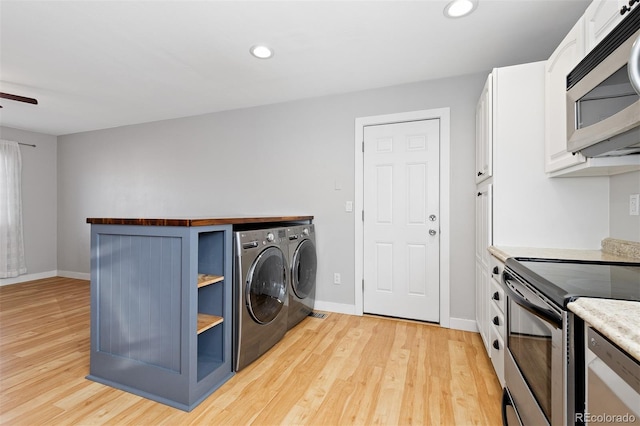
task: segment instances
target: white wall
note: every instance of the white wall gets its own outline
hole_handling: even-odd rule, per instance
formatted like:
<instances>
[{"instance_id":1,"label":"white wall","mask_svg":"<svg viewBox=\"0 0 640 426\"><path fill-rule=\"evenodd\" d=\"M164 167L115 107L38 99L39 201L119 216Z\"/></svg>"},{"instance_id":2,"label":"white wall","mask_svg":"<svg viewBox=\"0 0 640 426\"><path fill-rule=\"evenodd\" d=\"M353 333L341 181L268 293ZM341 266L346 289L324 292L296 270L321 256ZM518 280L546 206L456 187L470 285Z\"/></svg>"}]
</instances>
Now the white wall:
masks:
<instances>
[{"instance_id":1,"label":"white wall","mask_svg":"<svg viewBox=\"0 0 640 426\"><path fill-rule=\"evenodd\" d=\"M633 216L629 215L629 196L632 194L640 194L640 172L633 172L612 176L610 180L610 237L630 241L640 242L640 216Z\"/></svg>"},{"instance_id":2,"label":"white wall","mask_svg":"<svg viewBox=\"0 0 640 426\"><path fill-rule=\"evenodd\" d=\"M25 255L27 267L27 274L14 279L0 279L0 285L21 281L57 275L57 168L56 164L57 150L57 140L56 136L25 131L7 127L0 127L0 138L30 144L36 144L35 148L27 146L20 146L22 161L22 190L23 212L23 228L25 243Z\"/></svg>"},{"instance_id":3,"label":"white wall","mask_svg":"<svg viewBox=\"0 0 640 426\"><path fill-rule=\"evenodd\" d=\"M601 240L609 235L609 177L549 178L544 174L544 130L545 126L544 95L544 61L498 69L495 105L497 110L494 125L494 198L493 203L494 223L493 236L495 245L555 248L599 249Z\"/></svg>"},{"instance_id":4,"label":"white wall","mask_svg":"<svg viewBox=\"0 0 640 426\"><path fill-rule=\"evenodd\" d=\"M167 217L310 214L315 216L319 264L317 299L325 302L351 305L355 303L353 213L344 212L344 202L354 198L354 119L360 117L445 107L451 107L451 206L451 290L452 294L468 296L455 299L451 307L451 317L470 319L474 318L474 162L475 104L485 78L484 74L472 75L273 105L63 136L58 138L58 186L59 192L58 269L88 273L90 264L88 217ZM342 273L342 285L333 285L333 272ZM336 190L336 181L342 189Z\"/></svg>"}]
</instances>

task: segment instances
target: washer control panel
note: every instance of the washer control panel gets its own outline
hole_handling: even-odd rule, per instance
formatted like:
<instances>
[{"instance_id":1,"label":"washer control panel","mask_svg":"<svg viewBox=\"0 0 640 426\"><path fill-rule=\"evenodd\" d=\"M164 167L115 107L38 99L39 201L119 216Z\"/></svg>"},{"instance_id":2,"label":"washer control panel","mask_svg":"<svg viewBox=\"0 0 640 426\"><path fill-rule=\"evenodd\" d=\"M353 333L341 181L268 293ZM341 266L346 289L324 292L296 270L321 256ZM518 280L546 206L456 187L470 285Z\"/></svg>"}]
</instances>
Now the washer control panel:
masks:
<instances>
[{"instance_id":1,"label":"washer control panel","mask_svg":"<svg viewBox=\"0 0 640 426\"><path fill-rule=\"evenodd\" d=\"M253 249L271 244L279 244L286 241L286 232L285 228L275 228L277 229L256 230L240 232L239 236L242 248L246 250Z\"/></svg>"}]
</instances>

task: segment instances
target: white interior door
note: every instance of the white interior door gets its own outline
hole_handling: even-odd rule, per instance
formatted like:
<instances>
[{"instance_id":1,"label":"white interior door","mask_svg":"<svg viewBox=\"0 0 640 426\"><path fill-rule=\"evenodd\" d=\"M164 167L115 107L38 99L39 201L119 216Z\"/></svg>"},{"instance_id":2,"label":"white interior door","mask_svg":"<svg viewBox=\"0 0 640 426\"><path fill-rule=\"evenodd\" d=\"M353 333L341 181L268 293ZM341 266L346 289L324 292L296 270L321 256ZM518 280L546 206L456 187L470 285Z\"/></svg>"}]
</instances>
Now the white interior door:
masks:
<instances>
[{"instance_id":1,"label":"white interior door","mask_svg":"<svg viewBox=\"0 0 640 426\"><path fill-rule=\"evenodd\" d=\"M363 312L434 322L439 322L440 285L439 260L439 169L440 119L430 119L408 122L368 126L364 130L363 178L364 182L363 257Z\"/></svg>"}]
</instances>

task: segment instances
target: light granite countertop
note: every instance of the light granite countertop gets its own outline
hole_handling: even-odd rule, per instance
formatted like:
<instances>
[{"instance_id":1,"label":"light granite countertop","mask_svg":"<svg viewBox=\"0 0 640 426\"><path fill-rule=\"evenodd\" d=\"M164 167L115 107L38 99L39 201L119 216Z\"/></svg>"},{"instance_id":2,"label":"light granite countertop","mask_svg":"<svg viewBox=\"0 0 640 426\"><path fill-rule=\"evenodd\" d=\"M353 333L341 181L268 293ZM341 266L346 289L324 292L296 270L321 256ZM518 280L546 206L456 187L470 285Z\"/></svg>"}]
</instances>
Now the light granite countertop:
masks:
<instances>
[{"instance_id":1,"label":"light granite countertop","mask_svg":"<svg viewBox=\"0 0 640 426\"><path fill-rule=\"evenodd\" d=\"M627 262L640 262L640 258L624 256L599 250L565 249L551 248L514 247L496 246L491 246L488 251L498 259L505 263L507 258L514 257L553 259L582 260L604 261Z\"/></svg>"},{"instance_id":2,"label":"light granite countertop","mask_svg":"<svg viewBox=\"0 0 640 426\"><path fill-rule=\"evenodd\" d=\"M586 322L640 362L640 302L591 298L578 298L577 300L568 304L567 307Z\"/></svg>"}]
</instances>

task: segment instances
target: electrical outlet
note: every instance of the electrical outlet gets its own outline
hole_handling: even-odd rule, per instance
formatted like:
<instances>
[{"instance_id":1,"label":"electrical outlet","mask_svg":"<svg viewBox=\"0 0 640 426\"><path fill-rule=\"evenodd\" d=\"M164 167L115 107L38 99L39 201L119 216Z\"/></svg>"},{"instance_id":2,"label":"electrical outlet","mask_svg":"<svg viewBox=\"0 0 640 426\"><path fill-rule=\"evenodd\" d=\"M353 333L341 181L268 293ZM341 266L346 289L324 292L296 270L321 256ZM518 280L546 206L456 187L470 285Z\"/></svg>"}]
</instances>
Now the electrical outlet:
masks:
<instances>
[{"instance_id":1,"label":"electrical outlet","mask_svg":"<svg viewBox=\"0 0 640 426\"><path fill-rule=\"evenodd\" d=\"M341 277L340 273L334 273L334 284L341 284Z\"/></svg>"},{"instance_id":2,"label":"electrical outlet","mask_svg":"<svg viewBox=\"0 0 640 426\"><path fill-rule=\"evenodd\" d=\"M640 214L640 194L632 194L631 196L630 194L629 205L629 215L631 215L636 216Z\"/></svg>"}]
</instances>

